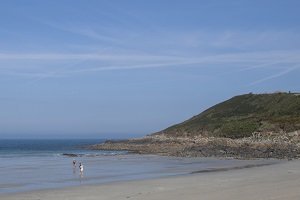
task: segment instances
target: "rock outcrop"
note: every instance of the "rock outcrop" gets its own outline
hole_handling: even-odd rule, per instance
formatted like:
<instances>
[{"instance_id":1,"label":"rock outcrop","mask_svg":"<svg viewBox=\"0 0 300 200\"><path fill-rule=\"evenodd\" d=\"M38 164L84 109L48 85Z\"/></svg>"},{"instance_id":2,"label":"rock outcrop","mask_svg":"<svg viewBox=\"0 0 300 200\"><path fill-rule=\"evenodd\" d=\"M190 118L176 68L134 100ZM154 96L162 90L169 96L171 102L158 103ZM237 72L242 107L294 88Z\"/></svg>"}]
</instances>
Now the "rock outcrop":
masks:
<instances>
[{"instance_id":1,"label":"rock outcrop","mask_svg":"<svg viewBox=\"0 0 300 200\"><path fill-rule=\"evenodd\" d=\"M237 96L214 106L195 116L190 119L143 138L118 141L108 141L103 144L91 146L92 149L113 150L124 150L137 153L156 154L172 156L188 156L192 157L205 156L233 157L246 158L298 158L300 153L300 95L297 93L284 93L283 92L270 94L249 94Z\"/></svg>"},{"instance_id":2,"label":"rock outcrop","mask_svg":"<svg viewBox=\"0 0 300 200\"><path fill-rule=\"evenodd\" d=\"M208 137L195 137L191 138L189 137L185 138L181 137L169 137L161 135L149 136L138 139L134 139L114 141L106 141L105 143L91 146L90 149L107 150L119 150L142 154L155 154L168 156L191 157L231 157L247 159L256 158L267 158L290 159L294 159L300 157L300 131L296 131L288 134L276 133L270 132L263 135L259 133L255 133L250 137L239 139Z\"/></svg>"}]
</instances>

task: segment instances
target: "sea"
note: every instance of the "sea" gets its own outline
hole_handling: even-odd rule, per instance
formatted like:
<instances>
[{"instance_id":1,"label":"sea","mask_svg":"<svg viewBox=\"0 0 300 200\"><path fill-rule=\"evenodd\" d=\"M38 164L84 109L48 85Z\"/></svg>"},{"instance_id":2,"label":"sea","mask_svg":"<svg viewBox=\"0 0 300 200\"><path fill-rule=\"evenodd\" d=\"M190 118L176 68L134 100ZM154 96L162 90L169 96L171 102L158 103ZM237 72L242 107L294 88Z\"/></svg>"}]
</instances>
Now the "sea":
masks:
<instances>
[{"instance_id":1,"label":"sea","mask_svg":"<svg viewBox=\"0 0 300 200\"><path fill-rule=\"evenodd\" d=\"M279 161L273 160L247 160L229 159L207 158L184 158L150 155L141 155L129 153L125 151L113 151L87 150L86 146L101 143L105 141L101 139L65 139L56 140L24 139L20 140L14 139L4 140L0 140L0 195L5 194L66 187L96 184L102 184L123 181L149 179L198 173L224 170L237 169L245 167L277 163ZM83 174L79 172L79 163L81 162L84 168ZM73 166L73 160L76 160L76 167ZM72 158L70 155L77 156Z\"/></svg>"}]
</instances>

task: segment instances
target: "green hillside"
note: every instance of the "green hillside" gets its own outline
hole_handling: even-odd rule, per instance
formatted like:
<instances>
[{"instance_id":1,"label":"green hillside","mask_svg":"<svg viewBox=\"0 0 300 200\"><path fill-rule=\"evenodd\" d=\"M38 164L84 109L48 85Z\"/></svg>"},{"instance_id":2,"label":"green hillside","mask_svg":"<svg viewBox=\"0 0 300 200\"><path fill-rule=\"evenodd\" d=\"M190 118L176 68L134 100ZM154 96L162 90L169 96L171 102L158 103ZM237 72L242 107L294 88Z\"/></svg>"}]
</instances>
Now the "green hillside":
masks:
<instances>
[{"instance_id":1,"label":"green hillside","mask_svg":"<svg viewBox=\"0 0 300 200\"><path fill-rule=\"evenodd\" d=\"M296 93L274 93L272 94L247 94L234 97L212 107L184 122L170 127L155 134L165 134L169 136L193 136L197 135L221 137L236 138L251 136L253 132L266 132L270 131L277 132L289 132L297 130L300 130L300 94Z\"/></svg>"}]
</instances>

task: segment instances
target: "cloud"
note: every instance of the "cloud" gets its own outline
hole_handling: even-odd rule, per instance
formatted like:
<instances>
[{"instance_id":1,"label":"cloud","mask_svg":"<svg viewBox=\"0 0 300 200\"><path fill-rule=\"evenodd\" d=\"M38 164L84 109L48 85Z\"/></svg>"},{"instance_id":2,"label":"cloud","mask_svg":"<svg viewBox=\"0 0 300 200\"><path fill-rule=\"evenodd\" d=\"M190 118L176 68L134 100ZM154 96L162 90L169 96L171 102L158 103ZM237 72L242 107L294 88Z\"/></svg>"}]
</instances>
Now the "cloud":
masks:
<instances>
[{"instance_id":1,"label":"cloud","mask_svg":"<svg viewBox=\"0 0 300 200\"><path fill-rule=\"evenodd\" d=\"M300 66L299 65L295 65L297 66L290 67L278 73L274 74L270 76L268 76L264 78L257 80L249 84L249 86L257 85L257 84L273 79L278 78L287 74L293 71L298 69L299 67L300 69Z\"/></svg>"},{"instance_id":2,"label":"cloud","mask_svg":"<svg viewBox=\"0 0 300 200\"><path fill-rule=\"evenodd\" d=\"M57 30L63 33L64 34L71 34L79 36L82 36L95 42L96 41L99 45L99 42L103 44L117 45L124 44L125 40L120 37L120 31L102 24L101 26L93 24L86 23L83 25L76 23L62 22L62 21L58 23L53 21L38 19L34 19L34 21L38 22L43 25L45 25L55 30ZM102 16L110 21L112 20L111 18L111 14L105 13L101 13ZM122 31L123 35L126 32Z\"/></svg>"},{"instance_id":3,"label":"cloud","mask_svg":"<svg viewBox=\"0 0 300 200\"><path fill-rule=\"evenodd\" d=\"M113 54L85 53L81 54L41 53L29 53L25 54L15 53L0 53L0 63L4 62L14 66L14 73L20 75L23 73L28 77L28 73L21 63L28 62L28 66L38 65L32 73L35 77L34 73L42 75L44 72L46 77L50 73L53 77L53 72L57 75L67 75L76 73L115 70L127 70L164 67L185 67L191 65L195 67L207 67L210 65L217 65L221 68L230 64L239 64L240 66L237 71L241 71L258 69L264 67L269 67L279 63L284 65L289 64L300 64L300 51L267 51L265 52L240 53L224 54L219 54L199 57L193 56L179 56L144 54L125 54L117 53ZM5 65L1 65L0 70L4 68ZM76 63L66 65L66 63L72 63L72 62ZM42 66L44 62L46 66ZM20 70L18 72L18 65ZM7 67L4 69L8 70Z\"/></svg>"},{"instance_id":4,"label":"cloud","mask_svg":"<svg viewBox=\"0 0 300 200\"><path fill-rule=\"evenodd\" d=\"M66 60L93 60L116 61L166 61L175 60L180 61L189 59L189 60L205 62L236 62L251 61L255 62L270 61L274 62L274 60L285 62L300 62L300 51L295 50L293 51L259 51L247 53L224 53L214 54L202 56L197 56L189 57L191 56L169 55L164 55L142 54L126 54L115 52L114 54L96 53L79 53L75 54L69 53L0 53L0 60L11 60L12 62L16 60L45 60L49 61Z\"/></svg>"},{"instance_id":5,"label":"cloud","mask_svg":"<svg viewBox=\"0 0 300 200\"><path fill-rule=\"evenodd\" d=\"M151 55L135 54L137 55L127 54L129 55L123 54L110 54L88 53L72 54L66 53L26 53L22 54L16 53L0 53L0 61L3 60L12 60L10 61L19 60L44 60L48 61L67 60L93 60L114 61L125 61L123 60L129 61L127 60L134 61L158 61L171 59L174 60L180 60L180 57L174 56L169 56Z\"/></svg>"}]
</instances>

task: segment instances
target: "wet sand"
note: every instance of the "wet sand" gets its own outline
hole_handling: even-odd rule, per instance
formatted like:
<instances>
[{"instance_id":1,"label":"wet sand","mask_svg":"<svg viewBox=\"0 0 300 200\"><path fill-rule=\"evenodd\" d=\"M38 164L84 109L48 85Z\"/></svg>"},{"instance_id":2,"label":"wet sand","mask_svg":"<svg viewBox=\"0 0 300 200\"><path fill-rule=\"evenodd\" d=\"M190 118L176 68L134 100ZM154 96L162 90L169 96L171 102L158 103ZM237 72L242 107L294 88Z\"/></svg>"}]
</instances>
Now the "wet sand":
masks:
<instances>
[{"instance_id":1,"label":"wet sand","mask_svg":"<svg viewBox=\"0 0 300 200\"><path fill-rule=\"evenodd\" d=\"M91 200L116 200L121 199L152 200L156 199L173 200L200 200L242 200L261 200L271 199L290 200L300 200L300 161L296 160L273 165L248 168L219 171L207 173L197 173L183 176L148 180L130 181L107 184L99 185L77 187L62 189L48 190L0 196L2 200L29 200L38 199L51 200L58 199L65 200L69 199L76 200L82 199Z\"/></svg>"}]
</instances>

